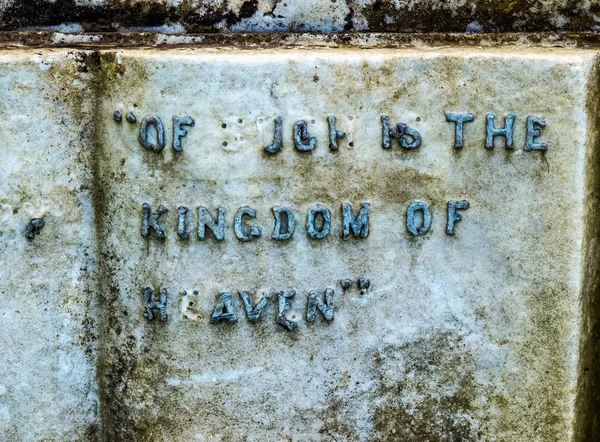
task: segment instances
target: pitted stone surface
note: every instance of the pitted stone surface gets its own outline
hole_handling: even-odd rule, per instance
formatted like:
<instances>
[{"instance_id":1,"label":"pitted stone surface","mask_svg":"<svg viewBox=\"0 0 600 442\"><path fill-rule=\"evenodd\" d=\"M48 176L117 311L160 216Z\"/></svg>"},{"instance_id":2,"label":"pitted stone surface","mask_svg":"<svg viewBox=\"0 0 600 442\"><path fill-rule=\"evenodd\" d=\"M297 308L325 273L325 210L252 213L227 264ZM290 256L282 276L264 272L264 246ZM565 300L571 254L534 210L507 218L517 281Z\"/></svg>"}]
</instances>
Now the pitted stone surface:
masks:
<instances>
[{"instance_id":1,"label":"pitted stone surface","mask_svg":"<svg viewBox=\"0 0 600 442\"><path fill-rule=\"evenodd\" d=\"M0 338L12 357L0 367L0 435L10 440L346 440L585 441L593 402L588 385L595 377L593 342L596 274L590 257L596 254L595 190L597 58L596 50L523 48L514 49L406 48L401 50L200 48L79 51L51 49L3 51L0 58L5 93L0 95L0 130L5 142L0 205L2 266L11 269L0 284L2 307ZM492 113L499 128L508 114L516 115L512 151L497 137L494 149L486 149L486 115ZM296 218L290 239L273 239L274 207L288 207ZM370 204L368 230L344 228L342 203L349 202L357 216L362 204ZM548 143L547 151L525 151L528 115L544 118L546 125L534 141ZM431 209L431 227L407 228L409 206L425 204ZM447 112L472 112L475 120L464 124L463 148L455 149L455 125L447 120ZM464 200L457 223L448 235L448 202ZM419 134L421 145L412 149L401 147L399 132ZM37 217L46 223L33 238L26 238L26 224ZM276 117L281 117L281 147L272 154L264 149L274 144ZM332 151L328 115L344 135ZM387 116L392 129L389 149L383 147L382 116ZM222 242L215 219L221 206L225 217ZM185 137L172 127L188 115ZM165 131L162 149L155 133L159 118ZM181 152L173 148L174 133L179 133ZM322 214L311 224L311 209ZM40 401L27 388L40 390Z\"/></svg>"},{"instance_id":2,"label":"pitted stone surface","mask_svg":"<svg viewBox=\"0 0 600 442\"><path fill-rule=\"evenodd\" d=\"M5 441L84 440L95 435L98 424L98 398L95 386L96 343L95 294L92 281L96 261L94 211L92 199L90 158L93 142L90 131L91 101L84 98L90 86L87 78L78 74L74 55L63 52L12 51L0 53L0 136L4 139L0 167L0 330L0 439ZM45 225L30 239L26 235L31 219L42 219Z\"/></svg>"},{"instance_id":3,"label":"pitted stone surface","mask_svg":"<svg viewBox=\"0 0 600 442\"><path fill-rule=\"evenodd\" d=\"M84 30L89 32L108 31L152 31L176 33L187 32L271 32L294 31L334 32L349 31L396 32L457 32L462 33L588 31L598 31L600 27L600 4L593 0L543 0L539 1L521 0L415 0L411 1L385 0L209 0L135 0L3 0L0 4L0 25L4 30L57 28L64 31L77 32Z\"/></svg>"}]
</instances>

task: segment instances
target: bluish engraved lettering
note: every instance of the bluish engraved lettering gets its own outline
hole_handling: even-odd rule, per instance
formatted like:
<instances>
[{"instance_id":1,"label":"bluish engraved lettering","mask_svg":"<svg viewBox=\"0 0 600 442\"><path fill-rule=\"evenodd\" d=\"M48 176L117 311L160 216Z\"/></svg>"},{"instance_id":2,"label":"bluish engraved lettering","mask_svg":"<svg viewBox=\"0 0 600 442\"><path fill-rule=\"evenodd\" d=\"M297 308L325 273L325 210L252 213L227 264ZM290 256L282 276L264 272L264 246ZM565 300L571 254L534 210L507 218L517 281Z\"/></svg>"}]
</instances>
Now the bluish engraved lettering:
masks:
<instances>
[{"instance_id":1,"label":"bluish engraved lettering","mask_svg":"<svg viewBox=\"0 0 600 442\"><path fill-rule=\"evenodd\" d=\"M198 209L198 236L200 240L206 240L206 227L214 234L216 240L222 241L224 239L225 227L225 209L219 206L217 218L216 222L206 207L200 206Z\"/></svg>"},{"instance_id":2,"label":"bluish engraved lettering","mask_svg":"<svg viewBox=\"0 0 600 442\"><path fill-rule=\"evenodd\" d=\"M471 113L454 113L446 112L446 121L455 123L455 139L454 148L459 149L463 147L463 127L464 123L470 122L474 121L474 115Z\"/></svg>"},{"instance_id":3,"label":"bluish engraved lettering","mask_svg":"<svg viewBox=\"0 0 600 442\"><path fill-rule=\"evenodd\" d=\"M527 118L527 124L526 141L524 149L525 151L540 150L545 151L548 147L547 143L539 143L535 142L534 138L541 136L541 128L545 127L546 123L544 119L530 114ZM541 127L539 129L536 125Z\"/></svg>"},{"instance_id":4,"label":"bluish engraved lettering","mask_svg":"<svg viewBox=\"0 0 600 442\"><path fill-rule=\"evenodd\" d=\"M236 213L234 220L234 230L236 237L240 240L245 242L250 241L261 236L262 230L261 226L252 226L248 232L244 234L244 227L242 223L244 214L245 215L252 218L256 218L256 210L248 206L242 206Z\"/></svg>"},{"instance_id":5,"label":"bluish engraved lettering","mask_svg":"<svg viewBox=\"0 0 600 442\"><path fill-rule=\"evenodd\" d=\"M351 287L352 285L352 280L350 279L343 279L339 281L343 289L345 290Z\"/></svg>"},{"instance_id":6,"label":"bluish engraved lettering","mask_svg":"<svg viewBox=\"0 0 600 442\"><path fill-rule=\"evenodd\" d=\"M347 238L350 234L351 230L355 238L364 238L368 237L369 231L369 225L370 203L362 203L358 216L355 216L350 203L348 202L343 202L342 206L343 224L343 230L342 237Z\"/></svg>"},{"instance_id":7,"label":"bluish engraved lettering","mask_svg":"<svg viewBox=\"0 0 600 442\"><path fill-rule=\"evenodd\" d=\"M359 278L357 282L357 285L360 290L368 290L368 289L370 286L370 280L366 278Z\"/></svg>"},{"instance_id":8,"label":"bluish engraved lettering","mask_svg":"<svg viewBox=\"0 0 600 442\"><path fill-rule=\"evenodd\" d=\"M312 291L309 293L309 297L307 309L307 322L314 322L316 318L316 311L317 309L322 313L324 318L328 321L334 320L334 307L333 302L334 290L330 288L327 288L324 293L325 301L318 295L316 291Z\"/></svg>"},{"instance_id":9,"label":"bluish engraved lettering","mask_svg":"<svg viewBox=\"0 0 600 442\"><path fill-rule=\"evenodd\" d=\"M399 123L397 126L398 130L390 129L389 117L386 115L382 115L381 119L382 123L382 144L383 148L387 149L391 148L391 138L397 139L402 147L406 149L415 149L419 147L422 141L422 138L419 132L403 123ZM411 137L412 141L410 141L404 136L407 135Z\"/></svg>"},{"instance_id":10,"label":"bluish engraved lettering","mask_svg":"<svg viewBox=\"0 0 600 442\"><path fill-rule=\"evenodd\" d=\"M178 209L178 220L177 233L180 238L186 240L190 238L187 232L187 225L186 220L188 208L181 205Z\"/></svg>"},{"instance_id":11,"label":"bluish engraved lettering","mask_svg":"<svg viewBox=\"0 0 600 442\"><path fill-rule=\"evenodd\" d=\"M296 293L295 291L285 292L287 291L280 291L278 297L278 314L276 319L276 323L280 325L291 331L295 330L298 326L296 322L290 320L286 317L286 313L291 310L292 306L292 299Z\"/></svg>"},{"instance_id":12,"label":"bluish engraved lettering","mask_svg":"<svg viewBox=\"0 0 600 442\"><path fill-rule=\"evenodd\" d=\"M328 116L329 134L329 139L330 143L329 146L331 150L338 150L338 145L337 140L345 136L344 132L336 129L336 118L333 116Z\"/></svg>"},{"instance_id":13,"label":"bluish engraved lettering","mask_svg":"<svg viewBox=\"0 0 600 442\"><path fill-rule=\"evenodd\" d=\"M420 201L412 201L409 206L407 213L407 228L413 235L418 236L425 234L429 229L431 225L431 220L432 220L430 208L428 204L424 202ZM420 226L416 226L415 213L416 211L421 211L423 216L422 222Z\"/></svg>"},{"instance_id":14,"label":"bluish engraved lettering","mask_svg":"<svg viewBox=\"0 0 600 442\"><path fill-rule=\"evenodd\" d=\"M150 228L154 229L158 238L161 239L165 239L165 234L161 227L159 223L159 219L161 215L168 212L168 209L163 206L164 205L159 205L159 209L152 214L151 207L148 203L144 203L142 207L143 211L142 224L142 230L141 234L145 237L149 236Z\"/></svg>"},{"instance_id":15,"label":"bluish engraved lettering","mask_svg":"<svg viewBox=\"0 0 600 442\"><path fill-rule=\"evenodd\" d=\"M513 128L516 116L512 114L508 114L505 118L505 126L502 128L495 128L495 115L492 113L488 113L486 117L487 124L486 129L486 142L485 149L492 149L494 146L494 138L498 136L503 136L505 139L505 143L506 149L514 149L513 140Z\"/></svg>"},{"instance_id":16,"label":"bluish engraved lettering","mask_svg":"<svg viewBox=\"0 0 600 442\"><path fill-rule=\"evenodd\" d=\"M469 209L469 202L465 200L460 201L448 201L448 206L447 235L454 235L455 231L455 223L462 220L462 215L456 211L459 209L464 210Z\"/></svg>"},{"instance_id":17,"label":"bluish engraved lettering","mask_svg":"<svg viewBox=\"0 0 600 442\"><path fill-rule=\"evenodd\" d=\"M181 152L182 150L181 138L188 135L188 130L181 126L190 126L194 127L195 123L192 117L188 116L184 116L182 117L174 115L173 118L173 147L175 151Z\"/></svg>"},{"instance_id":18,"label":"bluish engraved lettering","mask_svg":"<svg viewBox=\"0 0 600 442\"><path fill-rule=\"evenodd\" d=\"M238 319L235 313L235 309L233 304L232 297L229 293L221 293L210 319L211 323L217 323L222 320L226 320L230 323L237 323Z\"/></svg>"},{"instance_id":19,"label":"bluish engraved lettering","mask_svg":"<svg viewBox=\"0 0 600 442\"><path fill-rule=\"evenodd\" d=\"M269 153L276 153L281 149L282 145L283 121L282 116L277 116L274 121L275 126L274 127L274 139L273 144L267 146L263 149Z\"/></svg>"},{"instance_id":20,"label":"bluish engraved lettering","mask_svg":"<svg viewBox=\"0 0 600 442\"><path fill-rule=\"evenodd\" d=\"M33 239L38 232L45 226L45 221L41 218L33 218L28 222L26 230L26 237L30 239Z\"/></svg>"},{"instance_id":21,"label":"bluish engraved lettering","mask_svg":"<svg viewBox=\"0 0 600 442\"><path fill-rule=\"evenodd\" d=\"M165 146L165 133L161 118L155 115L147 115L142 120L140 126L138 138L139 142L144 147L155 152L159 152L163 150ZM150 126L154 126L156 133L155 139L153 140L149 130Z\"/></svg>"},{"instance_id":22,"label":"bluish engraved lettering","mask_svg":"<svg viewBox=\"0 0 600 442\"><path fill-rule=\"evenodd\" d=\"M122 120L122 115L120 111L116 111L113 113L113 117L114 121L119 122L119 124Z\"/></svg>"},{"instance_id":23,"label":"bluish engraved lettering","mask_svg":"<svg viewBox=\"0 0 600 442\"><path fill-rule=\"evenodd\" d=\"M272 299L273 295L271 294L264 294L260 301L254 306L253 306L250 294L245 291L240 291L239 294L242 299L246 312L249 321L254 322L258 321L260 318L263 310L266 306Z\"/></svg>"},{"instance_id":24,"label":"bluish engraved lettering","mask_svg":"<svg viewBox=\"0 0 600 442\"><path fill-rule=\"evenodd\" d=\"M294 140L296 149L300 151L309 151L313 150L316 145L317 141L316 137L311 137L308 131L306 122L302 120L295 122L294 129Z\"/></svg>"},{"instance_id":25,"label":"bluish engraved lettering","mask_svg":"<svg viewBox=\"0 0 600 442\"><path fill-rule=\"evenodd\" d=\"M154 292L151 287L146 287L143 291L144 301L144 305L146 309L146 313L143 315L150 321L152 321L154 317L153 313L153 309L160 309L160 320L164 322L167 321L167 314L166 310L167 306L167 292L166 288L160 288L160 301L154 301Z\"/></svg>"},{"instance_id":26,"label":"bluish engraved lettering","mask_svg":"<svg viewBox=\"0 0 600 442\"><path fill-rule=\"evenodd\" d=\"M128 112L126 115L126 120L130 123L134 123L138 120L133 112Z\"/></svg>"},{"instance_id":27,"label":"bluish engraved lettering","mask_svg":"<svg viewBox=\"0 0 600 442\"><path fill-rule=\"evenodd\" d=\"M275 225L274 230L272 234L272 238L276 240L287 240L291 238L295 230L295 217L293 213L289 208L280 206L275 206L272 208L275 219Z\"/></svg>"},{"instance_id":28,"label":"bluish engraved lettering","mask_svg":"<svg viewBox=\"0 0 600 442\"><path fill-rule=\"evenodd\" d=\"M327 208L320 204L318 204L313 207L310 210L307 218L307 222L306 226L308 235L313 239L323 239L329 234L331 222L330 212ZM323 224L321 230L317 230L315 223L317 215L321 215L323 220Z\"/></svg>"}]
</instances>

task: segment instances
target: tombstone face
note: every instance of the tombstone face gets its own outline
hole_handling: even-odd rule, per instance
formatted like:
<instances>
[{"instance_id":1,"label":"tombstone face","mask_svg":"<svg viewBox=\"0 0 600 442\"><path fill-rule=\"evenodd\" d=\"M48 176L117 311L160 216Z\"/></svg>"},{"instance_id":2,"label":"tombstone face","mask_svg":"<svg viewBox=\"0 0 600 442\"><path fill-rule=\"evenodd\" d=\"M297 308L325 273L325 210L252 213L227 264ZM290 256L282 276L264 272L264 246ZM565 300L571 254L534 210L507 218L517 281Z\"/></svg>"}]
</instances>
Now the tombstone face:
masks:
<instances>
[{"instance_id":1,"label":"tombstone face","mask_svg":"<svg viewBox=\"0 0 600 442\"><path fill-rule=\"evenodd\" d=\"M0 328L2 346L50 344L53 351L15 352L5 371L5 394L1 396L4 435L30 437L35 431L16 428L36 399L20 400L19 384L43 376L35 364L45 364L49 383L39 388L55 399L57 413L44 418L51 424L34 434L59 438L99 425L105 440L577 440L587 420L593 353L588 337L593 327L595 229L596 93L596 52L591 50L526 48L500 49L347 49L194 49L102 51L92 60L60 50L2 54L0 61L6 93L0 96L5 156L0 217L8 223L1 242L5 250L0 263L21 269L2 278L2 300L12 318L20 308L9 293L42 297L51 306L49 314L33 301L28 322ZM77 368L77 386L65 402L62 389L76 381L60 371L63 365ZM59 336L86 335L92 348L87 354L80 338L63 342ZM26 239L26 226L39 217L45 226L30 225L35 237ZM44 272L30 281L43 260ZM82 418L81 403L91 410Z\"/></svg>"}]
</instances>

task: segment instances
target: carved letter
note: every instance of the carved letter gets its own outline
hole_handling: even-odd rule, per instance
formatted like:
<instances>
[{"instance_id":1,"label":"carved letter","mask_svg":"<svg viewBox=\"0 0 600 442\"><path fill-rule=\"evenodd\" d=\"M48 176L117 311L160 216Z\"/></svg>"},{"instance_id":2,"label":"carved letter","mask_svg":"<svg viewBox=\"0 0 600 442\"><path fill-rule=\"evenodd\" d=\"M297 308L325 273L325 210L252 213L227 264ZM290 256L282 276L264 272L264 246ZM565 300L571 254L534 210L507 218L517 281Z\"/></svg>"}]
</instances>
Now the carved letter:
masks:
<instances>
[{"instance_id":1,"label":"carved letter","mask_svg":"<svg viewBox=\"0 0 600 442\"><path fill-rule=\"evenodd\" d=\"M547 150L547 143L538 143L533 140L541 135L541 129L536 127L537 124L541 127L545 127L547 122L542 118L531 115L527 116L527 124L526 141L524 149L525 151L538 150Z\"/></svg>"},{"instance_id":2,"label":"carved letter","mask_svg":"<svg viewBox=\"0 0 600 442\"><path fill-rule=\"evenodd\" d=\"M298 326L297 323L286 318L285 314L290 310L292 306L292 302L291 298L295 297L295 291L288 292L280 291L278 297L278 314L276 319L276 323L283 326L291 331L295 330Z\"/></svg>"},{"instance_id":3,"label":"carved letter","mask_svg":"<svg viewBox=\"0 0 600 442\"><path fill-rule=\"evenodd\" d=\"M282 139L283 121L281 116L278 116L274 121L275 125L274 134L274 143L264 148L265 151L271 153L276 153L281 149L282 145Z\"/></svg>"},{"instance_id":4,"label":"carved letter","mask_svg":"<svg viewBox=\"0 0 600 442\"><path fill-rule=\"evenodd\" d=\"M293 213L288 207L275 206L272 208L275 219L275 226L274 230L272 234L272 238L276 240L286 240L290 239L293 235L295 228L295 218ZM285 214L284 219L282 219L282 214ZM283 228L287 231L282 232Z\"/></svg>"},{"instance_id":5,"label":"carved letter","mask_svg":"<svg viewBox=\"0 0 600 442\"><path fill-rule=\"evenodd\" d=\"M334 290L330 288L325 290L325 303L323 300L314 290L309 293L309 298L307 310L307 321L314 322L316 318L316 310L318 309L323 315L326 320L329 321L333 320L334 316L334 311L333 300Z\"/></svg>"},{"instance_id":6,"label":"carved letter","mask_svg":"<svg viewBox=\"0 0 600 442\"><path fill-rule=\"evenodd\" d=\"M464 210L469 208L469 202L465 200L460 201L448 201L448 206L447 235L454 235L455 229L455 223L462 220L462 215L456 212L458 208Z\"/></svg>"},{"instance_id":7,"label":"carved letter","mask_svg":"<svg viewBox=\"0 0 600 442\"><path fill-rule=\"evenodd\" d=\"M242 219L244 215L246 215L252 218L256 218L256 210L248 206L244 206L239 209L236 213L234 220L234 231L238 239L245 242L250 241L261 236L262 231L261 227L257 226L252 226L247 234L244 233L244 229L242 223Z\"/></svg>"},{"instance_id":8,"label":"carved letter","mask_svg":"<svg viewBox=\"0 0 600 442\"><path fill-rule=\"evenodd\" d=\"M370 280L367 278L359 278L357 281L357 285L360 290L367 290L370 286Z\"/></svg>"},{"instance_id":9,"label":"carved letter","mask_svg":"<svg viewBox=\"0 0 600 442\"><path fill-rule=\"evenodd\" d=\"M448 112L445 115L448 122L455 122L455 142L454 146L457 150L463 147L463 124L474 120L474 115L471 113L452 113Z\"/></svg>"},{"instance_id":10,"label":"carved letter","mask_svg":"<svg viewBox=\"0 0 600 442\"><path fill-rule=\"evenodd\" d=\"M306 226L308 235L314 239L323 239L329 234L331 221L330 212L327 208L320 204L318 204L311 208L308 215L307 222ZM315 226L315 219L318 214L321 214L323 219L323 225L320 231L317 230Z\"/></svg>"},{"instance_id":11,"label":"carved letter","mask_svg":"<svg viewBox=\"0 0 600 442\"><path fill-rule=\"evenodd\" d=\"M365 238L369 235L369 223L370 203L362 203L358 217L355 217L350 203L346 202L342 203L343 225L343 232L342 237L347 238L350 234L350 229L356 239L360 237Z\"/></svg>"},{"instance_id":12,"label":"carved letter","mask_svg":"<svg viewBox=\"0 0 600 442\"><path fill-rule=\"evenodd\" d=\"M409 127L403 123L399 123L397 126L398 130L390 129L389 118L386 114L381 117L383 139L382 144L383 148L388 149L391 147L391 138L397 139L402 147L406 149L414 149L420 146L422 138L419 132ZM405 135L407 135L411 137L413 141L409 143Z\"/></svg>"},{"instance_id":13,"label":"carved letter","mask_svg":"<svg viewBox=\"0 0 600 442\"><path fill-rule=\"evenodd\" d=\"M343 279L339 281L343 289L345 290L351 287L352 285L352 280L348 279Z\"/></svg>"},{"instance_id":14,"label":"carved letter","mask_svg":"<svg viewBox=\"0 0 600 442\"><path fill-rule=\"evenodd\" d=\"M425 234L429 229L431 225L431 212L429 207L427 203L420 201L412 201L409 206L407 213L407 228L413 235L418 236ZM415 211L422 211L423 215L423 220L421 226L417 227L415 223Z\"/></svg>"},{"instance_id":15,"label":"carved letter","mask_svg":"<svg viewBox=\"0 0 600 442\"><path fill-rule=\"evenodd\" d=\"M160 205L157 211L151 214L151 207L148 203L144 203L142 207L143 211L142 226L142 230L141 234L145 237L149 236L149 232L150 228L154 229L158 238L163 239L165 238L165 234L158 222L160 216L169 211L164 206Z\"/></svg>"},{"instance_id":16,"label":"carved letter","mask_svg":"<svg viewBox=\"0 0 600 442\"><path fill-rule=\"evenodd\" d=\"M344 132L336 129L336 118L333 116L328 116L329 132L329 138L330 142L329 146L331 150L337 150L338 148L337 139L345 136Z\"/></svg>"},{"instance_id":17,"label":"carved letter","mask_svg":"<svg viewBox=\"0 0 600 442\"><path fill-rule=\"evenodd\" d=\"M222 320L226 320L230 323L235 323L238 321L236 316L235 311L232 300L232 296L228 293L222 293L220 296L214 309L210 321L212 323L216 323Z\"/></svg>"},{"instance_id":18,"label":"carved letter","mask_svg":"<svg viewBox=\"0 0 600 442\"><path fill-rule=\"evenodd\" d=\"M206 227L213 233L216 239L220 241L224 239L225 225L224 216L225 218L225 209L221 207L218 208L217 222L205 207L201 206L198 209L198 236L200 240L205 240Z\"/></svg>"},{"instance_id":19,"label":"carved letter","mask_svg":"<svg viewBox=\"0 0 600 442\"><path fill-rule=\"evenodd\" d=\"M485 149L492 149L494 146L494 138L497 136L501 136L505 137L505 144L507 149L513 149L513 128L516 116L512 114L508 114L505 118L505 128L495 128L494 122L495 120L495 115L491 113L486 116L487 121L486 142Z\"/></svg>"},{"instance_id":20,"label":"carved letter","mask_svg":"<svg viewBox=\"0 0 600 442\"><path fill-rule=\"evenodd\" d=\"M301 120L295 123L294 128L294 140L296 149L300 151L308 151L313 150L316 145L317 141L315 137L311 137L307 129L307 125L305 121Z\"/></svg>"},{"instance_id":21,"label":"carved letter","mask_svg":"<svg viewBox=\"0 0 600 442\"><path fill-rule=\"evenodd\" d=\"M144 299L144 305L146 309L146 313L143 315L150 321L152 321L154 317L153 313L153 309L160 309L160 320L164 322L167 321L167 315L166 311L167 303L167 291L165 288L161 288L160 293L160 302L154 301L154 292L150 287L146 287L143 291Z\"/></svg>"},{"instance_id":22,"label":"carved letter","mask_svg":"<svg viewBox=\"0 0 600 442\"><path fill-rule=\"evenodd\" d=\"M27 225L26 232L26 237L30 239L33 239L38 232L44 227L45 223L43 219L41 218L32 218Z\"/></svg>"},{"instance_id":23,"label":"carved letter","mask_svg":"<svg viewBox=\"0 0 600 442\"><path fill-rule=\"evenodd\" d=\"M182 151L181 138L188 135L188 130L181 127L183 126L194 126L195 124L194 120L190 116L186 116L180 117L175 115L173 118L173 146L174 150L180 152Z\"/></svg>"},{"instance_id":24,"label":"carved letter","mask_svg":"<svg viewBox=\"0 0 600 442\"><path fill-rule=\"evenodd\" d=\"M178 209L178 227L177 231L179 237L185 240L189 239L189 236L187 232L186 223L186 215L188 211L188 207L180 206Z\"/></svg>"},{"instance_id":25,"label":"carved letter","mask_svg":"<svg viewBox=\"0 0 600 442\"><path fill-rule=\"evenodd\" d=\"M142 146L155 152L159 152L163 150L165 146L165 137L164 128L161 119L155 115L147 115L142 120L140 126L138 139ZM152 124L155 128L156 132L156 140L152 142L149 132L149 128Z\"/></svg>"},{"instance_id":26,"label":"carved letter","mask_svg":"<svg viewBox=\"0 0 600 442\"><path fill-rule=\"evenodd\" d=\"M270 302L272 298L272 294L264 295L263 296L256 306L253 306L251 298L249 294L244 291L240 291L239 294L244 304L247 315L249 321L254 322L258 321L260 318L263 310L266 305Z\"/></svg>"}]
</instances>

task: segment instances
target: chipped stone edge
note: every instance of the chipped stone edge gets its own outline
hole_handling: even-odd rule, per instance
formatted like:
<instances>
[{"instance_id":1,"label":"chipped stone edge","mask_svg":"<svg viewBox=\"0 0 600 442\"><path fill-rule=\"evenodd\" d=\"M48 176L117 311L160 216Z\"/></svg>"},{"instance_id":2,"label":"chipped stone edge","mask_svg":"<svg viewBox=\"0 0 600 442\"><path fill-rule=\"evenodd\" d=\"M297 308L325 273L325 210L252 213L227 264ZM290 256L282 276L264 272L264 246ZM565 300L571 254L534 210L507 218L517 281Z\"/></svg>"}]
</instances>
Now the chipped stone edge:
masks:
<instances>
[{"instance_id":1,"label":"chipped stone edge","mask_svg":"<svg viewBox=\"0 0 600 442\"><path fill-rule=\"evenodd\" d=\"M316 47L333 48L350 46L368 49L381 48L401 48L405 47L432 48L455 45L486 48L493 47L509 47L530 46L541 47L600 48L600 33L589 32L577 33L502 33L480 34L438 33L333 33L329 34L311 33L246 33L224 34L175 34L148 32L76 33L48 31L0 31L0 49L38 47L97 49L137 47L171 48L178 47L229 47L254 49L275 47L280 48Z\"/></svg>"}]
</instances>

